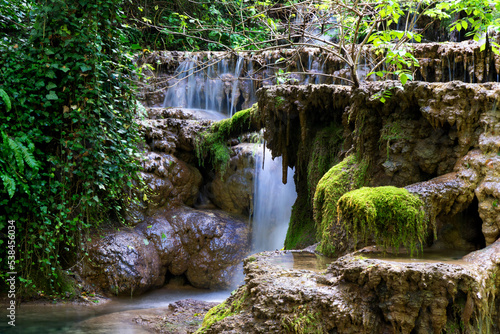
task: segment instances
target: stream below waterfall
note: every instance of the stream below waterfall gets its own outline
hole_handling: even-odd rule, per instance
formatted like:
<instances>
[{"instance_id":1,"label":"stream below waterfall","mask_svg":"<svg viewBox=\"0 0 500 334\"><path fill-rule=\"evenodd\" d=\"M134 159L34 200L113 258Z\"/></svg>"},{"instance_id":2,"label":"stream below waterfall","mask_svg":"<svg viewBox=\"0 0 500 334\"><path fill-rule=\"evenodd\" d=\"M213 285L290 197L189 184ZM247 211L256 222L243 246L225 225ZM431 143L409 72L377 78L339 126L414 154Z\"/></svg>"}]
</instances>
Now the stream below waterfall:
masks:
<instances>
[{"instance_id":1,"label":"stream below waterfall","mask_svg":"<svg viewBox=\"0 0 500 334\"><path fill-rule=\"evenodd\" d=\"M154 314L176 301L189 298L209 302L222 302L230 295L230 291L214 291L194 288L189 286L173 285L171 284L137 297L127 298L112 298L112 300L101 305L90 306L67 304L45 305L22 305L16 311L16 327L9 326L6 321L0 321L0 333L38 334L55 333L97 334L102 333L139 334L150 332L131 322L132 316ZM6 320L6 307L2 306L1 318ZM139 310L141 312L133 312Z\"/></svg>"}]
</instances>

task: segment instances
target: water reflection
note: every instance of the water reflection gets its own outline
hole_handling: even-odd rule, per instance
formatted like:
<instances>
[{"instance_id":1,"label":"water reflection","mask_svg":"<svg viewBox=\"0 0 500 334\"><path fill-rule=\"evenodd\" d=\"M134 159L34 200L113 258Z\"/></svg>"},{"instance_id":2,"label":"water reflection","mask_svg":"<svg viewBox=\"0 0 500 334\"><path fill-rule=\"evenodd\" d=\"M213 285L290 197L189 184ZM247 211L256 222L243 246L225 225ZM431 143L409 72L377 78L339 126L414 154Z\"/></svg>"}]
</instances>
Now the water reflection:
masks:
<instances>
[{"instance_id":1,"label":"water reflection","mask_svg":"<svg viewBox=\"0 0 500 334\"><path fill-rule=\"evenodd\" d=\"M278 267L285 269L309 270L318 272L325 270L328 266L333 260L330 258L316 254L307 252L286 252L281 255L268 258L272 263Z\"/></svg>"},{"instance_id":2,"label":"water reflection","mask_svg":"<svg viewBox=\"0 0 500 334\"><path fill-rule=\"evenodd\" d=\"M430 249L425 249L417 254L398 253L400 254L389 253L373 252L359 253L364 257L375 259L406 263L410 262L438 263L442 262L459 264L463 264L466 262L461 259L471 251L457 250L450 250L442 249L438 250Z\"/></svg>"},{"instance_id":3,"label":"water reflection","mask_svg":"<svg viewBox=\"0 0 500 334\"><path fill-rule=\"evenodd\" d=\"M135 316L159 312L173 302L188 298L212 302L222 302L230 295L230 291L214 291L198 289L188 286L168 285L160 289L156 290L138 297L126 298L115 298L111 301L103 305L88 306L66 305L22 305L16 311L16 327L9 326L6 321L0 321L0 333L38 334L43 333L65 333L90 334L103 333L138 334L149 333L148 331L132 323L131 319ZM2 307L1 315L2 319L6 319L6 308ZM153 310L146 309L158 308Z\"/></svg>"}]
</instances>

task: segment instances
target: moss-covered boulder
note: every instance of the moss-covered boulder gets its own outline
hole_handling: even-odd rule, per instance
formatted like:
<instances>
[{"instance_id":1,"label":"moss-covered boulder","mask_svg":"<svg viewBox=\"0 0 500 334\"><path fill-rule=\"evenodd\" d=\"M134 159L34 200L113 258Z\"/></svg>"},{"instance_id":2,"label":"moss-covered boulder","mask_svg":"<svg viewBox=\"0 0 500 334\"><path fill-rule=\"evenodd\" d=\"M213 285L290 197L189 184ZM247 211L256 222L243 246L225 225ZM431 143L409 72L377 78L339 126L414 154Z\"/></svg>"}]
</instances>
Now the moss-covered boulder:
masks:
<instances>
[{"instance_id":1,"label":"moss-covered boulder","mask_svg":"<svg viewBox=\"0 0 500 334\"><path fill-rule=\"evenodd\" d=\"M194 333L197 334L208 333L212 332L212 325L217 323L228 317L238 314L243 308L243 304L248 304L247 300L249 295L248 290L244 287L240 287L232 296L222 303L210 309L206 314L203 321L202 326Z\"/></svg>"},{"instance_id":2,"label":"moss-covered boulder","mask_svg":"<svg viewBox=\"0 0 500 334\"><path fill-rule=\"evenodd\" d=\"M202 166L206 160L223 176L228 166L231 156L231 152L227 142L231 139L246 133L257 131L261 129L261 122L259 117L257 104L254 104L252 107L235 113L231 118L221 120L212 124L207 130L199 134L195 144L196 154Z\"/></svg>"},{"instance_id":3,"label":"moss-covered boulder","mask_svg":"<svg viewBox=\"0 0 500 334\"><path fill-rule=\"evenodd\" d=\"M346 250L350 248L344 232L337 220L337 201L346 193L363 185L364 181L364 177L368 164L365 162L358 162L356 156L352 155L347 157L341 162L330 169L320 180L317 185L314 197L314 219L316 223L317 231L317 236L319 243L318 250L328 256L339 256Z\"/></svg>"},{"instance_id":4,"label":"moss-covered boulder","mask_svg":"<svg viewBox=\"0 0 500 334\"><path fill-rule=\"evenodd\" d=\"M427 230L427 222L425 218L424 203L415 195L405 189L390 186L382 187L365 187L351 191L345 194L338 200L337 209L339 222L341 222L347 233L352 235L355 240L360 239L366 240L371 239L377 244L385 248L392 247L397 251L400 246L408 246L411 252L416 250L418 244L423 245Z\"/></svg>"}]
</instances>

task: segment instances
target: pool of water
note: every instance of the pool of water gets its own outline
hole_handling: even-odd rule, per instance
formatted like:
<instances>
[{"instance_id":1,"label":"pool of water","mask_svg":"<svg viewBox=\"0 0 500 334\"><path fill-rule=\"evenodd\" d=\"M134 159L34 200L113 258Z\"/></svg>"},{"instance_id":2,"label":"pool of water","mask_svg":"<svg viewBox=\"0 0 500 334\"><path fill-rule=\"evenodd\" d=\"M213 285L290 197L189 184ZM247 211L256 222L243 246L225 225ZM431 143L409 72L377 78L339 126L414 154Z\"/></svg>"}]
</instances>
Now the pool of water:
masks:
<instances>
[{"instance_id":1,"label":"pool of water","mask_svg":"<svg viewBox=\"0 0 500 334\"><path fill-rule=\"evenodd\" d=\"M278 267L286 269L309 270L318 272L325 270L328 266L333 260L330 258L316 254L307 252L288 252L278 256L271 257L269 261Z\"/></svg>"},{"instance_id":2,"label":"pool of water","mask_svg":"<svg viewBox=\"0 0 500 334\"><path fill-rule=\"evenodd\" d=\"M131 319L135 316L143 314L155 314L162 311L161 309L176 301L188 298L212 302L222 302L230 295L230 291L214 291L199 289L187 286L167 285L165 287L137 297L127 298L114 298L110 301L102 305L84 306L64 304L54 305L22 305L16 311L16 327L8 326L7 310L2 305L0 327L0 333L38 334L51 333L101 334L108 333L131 334L150 333L139 326L132 323Z\"/></svg>"},{"instance_id":3,"label":"pool of water","mask_svg":"<svg viewBox=\"0 0 500 334\"><path fill-rule=\"evenodd\" d=\"M391 253L369 252L360 252L360 256L369 258L382 260L389 261L407 263L416 263L420 262L427 263L440 263L444 262L446 263L465 264L467 263L461 259L471 251L455 250L442 250L425 249L417 254L398 253L398 254Z\"/></svg>"}]
</instances>

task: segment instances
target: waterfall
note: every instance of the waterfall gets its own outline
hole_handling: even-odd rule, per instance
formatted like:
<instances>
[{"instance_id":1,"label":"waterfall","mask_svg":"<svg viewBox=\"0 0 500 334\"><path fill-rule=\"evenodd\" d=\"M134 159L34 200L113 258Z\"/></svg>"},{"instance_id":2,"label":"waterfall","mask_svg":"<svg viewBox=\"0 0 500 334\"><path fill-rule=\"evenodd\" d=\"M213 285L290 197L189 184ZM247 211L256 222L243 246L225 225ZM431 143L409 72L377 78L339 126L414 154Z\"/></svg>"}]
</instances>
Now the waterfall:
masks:
<instances>
[{"instance_id":1,"label":"waterfall","mask_svg":"<svg viewBox=\"0 0 500 334\"><path fill-rule=\"evenodd\" d=\"M235 65L231 66L230 60L225 58L208 65L204 68L198 64L198 59L195 55L192 59L186 60L180 63L174 75L174 78L169 81L170 88L166 90L163 107L176 107L192 109L203 109L225 113L226 115L231 116L238 111L239 97L240 97L239 80L244 64L244 57L238 57Z\"/></svg>"},{"instance_id":2,"label":"waterfall","mask_svg":"<svg viewBox=\"0 0 500 334\"><path fill-rule=\"evenodd\" d=\"M254 208L252 226L252 238L253 250L256 252L267 250L272 250L284 248L283 247L291 215L291 208L297 196L293 179L293 170L289 168L288 172L287 185L282 184L282 160L280 156L272 160L271 153L266 147L264 169L262 166L264 158L262 154L257 155L256 160L256 169L254 185Z\"/></svg>"},{"instance_id":3,"label":"waterfall","mask_svg":"<svg viewBox=\"0 0 500 334\"><path fill-rule=\"evenodd\" d=\"M197 65L197 58L195 55L192 59L182 62L174 73L174 79L169 80L169 86L172 86L167 91L165 95L164 104L163 102L164 107L173 107L194 108L199 96L197 93L197 75L194 73Z\"/></svg>"},{"instance_id":4,"label":"waterfall","mask_svg":"<svg viewBox=\"0 0 500 334\"><path fill-rule=\"evenodd\" d=\"M239 56L234 70L234 74L233 81L234 79L231 89L231 95L229 100L231 101L230 107L228 108L229 112L229 116L231 116L237 111L236 109L239 96L240 96L238 84L239 82L239 78L241 74L243 66L243 62L244 58Z\"/></svg>"}]
</instances>

